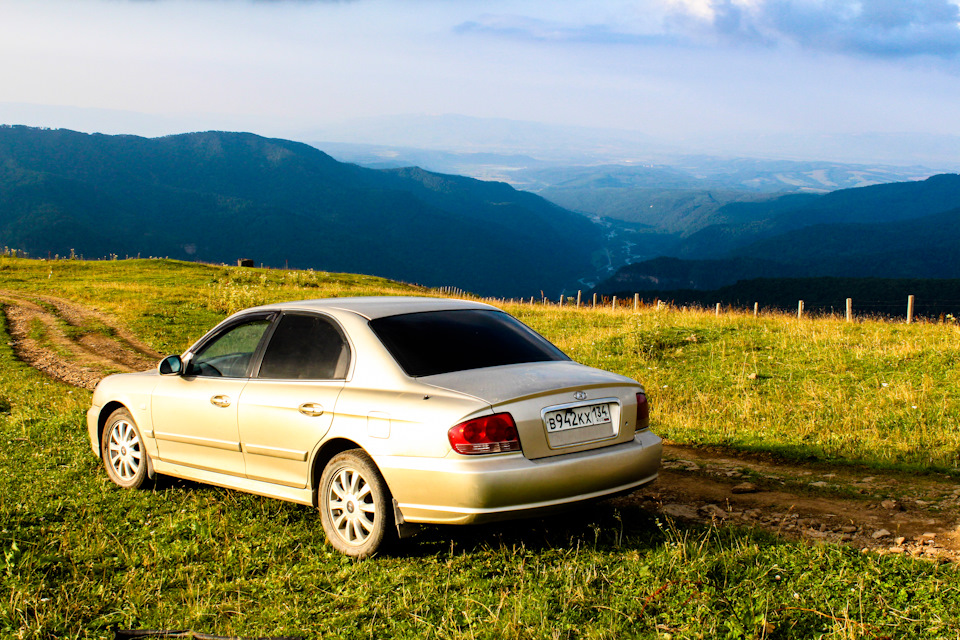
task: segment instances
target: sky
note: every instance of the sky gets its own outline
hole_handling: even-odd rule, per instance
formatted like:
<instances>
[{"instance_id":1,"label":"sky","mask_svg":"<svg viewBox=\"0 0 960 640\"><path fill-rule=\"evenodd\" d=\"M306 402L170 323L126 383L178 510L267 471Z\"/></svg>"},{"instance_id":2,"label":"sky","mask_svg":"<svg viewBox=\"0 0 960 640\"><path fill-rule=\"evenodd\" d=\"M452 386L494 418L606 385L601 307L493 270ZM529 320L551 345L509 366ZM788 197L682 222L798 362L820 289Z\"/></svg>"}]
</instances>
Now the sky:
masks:
<instances>
[{"instance_id":1,"label":"sky","mask_svg":"<svg viewBox=\"0 0 960 640\"><path fill-rule=\"evenodd\" d=\"M157 135L193 129L242 129L265 135L291 135L312 130L335 131L338 123L393 116L456 114L576 127L623 129L670 140L722 137L890 134L960 135L960 0L218 0L0 0L0 123L58 127L80 122L104 132Z\"/></svg>"}]
</instances>

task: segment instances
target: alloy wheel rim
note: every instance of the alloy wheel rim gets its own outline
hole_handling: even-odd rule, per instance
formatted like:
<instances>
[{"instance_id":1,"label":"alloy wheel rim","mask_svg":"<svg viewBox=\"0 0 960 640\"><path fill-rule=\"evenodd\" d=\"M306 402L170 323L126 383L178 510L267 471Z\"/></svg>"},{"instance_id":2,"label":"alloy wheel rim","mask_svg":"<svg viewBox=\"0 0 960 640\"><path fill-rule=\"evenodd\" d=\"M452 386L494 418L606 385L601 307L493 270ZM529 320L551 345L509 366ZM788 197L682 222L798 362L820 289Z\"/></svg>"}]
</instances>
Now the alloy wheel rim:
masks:
<instances>
[{"instance_id":1,"label":"alloy wheel rim","mask_svg":"<svg viewBox=\"0 0 960 640\"><path fill-rule=\"evenodd\" d=\"M328 512L335 531L344 542L359 546L368 540L372 533L377 515L371 487L357 470L350 468L339 470L330 485L328 504Z\"/></svg>"},{"instance_id":2,"label":"alloy wheel rim","mask_svg":"<svg viewBox=\"0 0 960 640\"><path fill-rule=\"evenodd\" d=\"M130 481L136 476L142 463L142 449L139 437L135 429L131 423L125 420L118 420L112 427L109 434L107 450L110 465L120 479Z\"/></svg>"}]
</instances>

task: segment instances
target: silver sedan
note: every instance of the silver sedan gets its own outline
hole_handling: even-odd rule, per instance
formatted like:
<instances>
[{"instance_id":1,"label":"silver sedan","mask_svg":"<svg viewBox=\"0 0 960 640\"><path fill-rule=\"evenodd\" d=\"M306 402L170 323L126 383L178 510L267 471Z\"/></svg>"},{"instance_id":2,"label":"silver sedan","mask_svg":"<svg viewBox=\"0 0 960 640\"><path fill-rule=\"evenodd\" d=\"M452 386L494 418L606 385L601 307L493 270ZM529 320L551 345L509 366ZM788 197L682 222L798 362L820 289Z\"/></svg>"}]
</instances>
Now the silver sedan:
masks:
<instances>
[{"instance_id":1,"label":"silver sedan","mask_svg":"<svg viewBox=\"0 0 960 640\"><path fill-rule=\"evenodd\" d=\"M342 553L361 557L371 555L389 538L404 537L420 523L465 524L530 516L629 491L655 480L660 466L661 440L648 429L648 406L644 389L632 379L575 363L548 341L511 316L491 306L469 301L424 298L368 297L301 301L251 308L226 319L181 355L166 357L154 371L106 377L96 388L87 417L92 449L102 459L110 479L124 487L140 487L160 473L318 507L329 542Z\"/></svg>"}]
</instances>

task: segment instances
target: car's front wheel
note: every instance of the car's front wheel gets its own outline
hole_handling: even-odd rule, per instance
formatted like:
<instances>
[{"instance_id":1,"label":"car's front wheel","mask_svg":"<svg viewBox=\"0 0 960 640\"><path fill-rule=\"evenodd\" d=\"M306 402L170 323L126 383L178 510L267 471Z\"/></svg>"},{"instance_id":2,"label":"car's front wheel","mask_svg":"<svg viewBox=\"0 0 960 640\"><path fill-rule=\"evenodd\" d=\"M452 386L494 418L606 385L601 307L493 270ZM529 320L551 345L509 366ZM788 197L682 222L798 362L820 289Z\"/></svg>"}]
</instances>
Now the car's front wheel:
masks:
<instances>
[{"instance_id":1,"label":"car's front wheel","mask_svg":"<svg viewBox=\"0 0 960 640\"><path fill-rule=\"evenodd\" d=\"M101 440L101 450L103 462L110 479L119 486L126 488L139 488L144 486L148 479L148 468L147 455L140 432L133 418L126 409L120 408L111 413L106 422Z\"/></svg>"},{"instance_id":2,"label":"car's front wheel","mask_svg":"<svg viewBox=\"0 0 960 640\"><path fill-rule=\"evenodd\" d=\"M390 495L384 480L370 457L360 449L353 449L336 454L326 465L321 476L318 503L323 528L331 544L339 551L347 555L357 557L367 557L374 554L389 537L393 520Z\"/></svg>"}]
</instances>

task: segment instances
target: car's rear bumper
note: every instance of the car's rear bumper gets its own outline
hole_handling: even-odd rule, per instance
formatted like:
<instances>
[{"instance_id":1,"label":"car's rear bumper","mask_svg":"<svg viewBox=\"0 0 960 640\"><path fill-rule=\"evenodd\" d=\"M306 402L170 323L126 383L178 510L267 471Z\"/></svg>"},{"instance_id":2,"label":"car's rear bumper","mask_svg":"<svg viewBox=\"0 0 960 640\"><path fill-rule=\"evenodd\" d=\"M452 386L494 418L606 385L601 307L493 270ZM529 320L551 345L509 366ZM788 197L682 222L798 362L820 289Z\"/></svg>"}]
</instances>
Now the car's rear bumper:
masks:
<instances>
[{"instance_id":1,"label":"car's rear bumper","mask_svg":"<svg viewBox=\"0 0 960 640\"><path fill-rule=\"evenodd\" d=\"M601 449L531 460L517 454L490 456L460 456L437 459L391 456L377 457L376 461L387 482L406 522L419 523L468 524L532 516L556 510L577 502L610 496L634 489L655 480L659 470L662 448L660 438L648 431L640 433L630 442Z\"/></svg>"}]
</instances>

